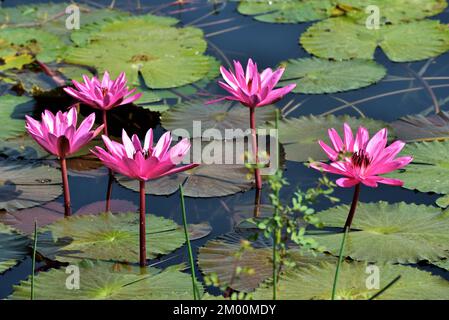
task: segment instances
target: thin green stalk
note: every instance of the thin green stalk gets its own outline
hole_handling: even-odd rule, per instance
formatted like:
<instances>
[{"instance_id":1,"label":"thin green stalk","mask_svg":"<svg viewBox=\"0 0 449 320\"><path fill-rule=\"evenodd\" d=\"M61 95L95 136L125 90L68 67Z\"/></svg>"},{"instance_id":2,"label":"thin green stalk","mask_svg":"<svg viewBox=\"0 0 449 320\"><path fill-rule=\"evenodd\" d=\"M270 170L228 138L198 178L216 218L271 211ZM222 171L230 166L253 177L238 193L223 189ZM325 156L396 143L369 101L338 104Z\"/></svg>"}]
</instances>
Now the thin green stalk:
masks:
<instances>
[{"instance_id":1,"label":"thin green stalk","mask_svg":"<svg viewBox=\"0 0 449 320\"><path fill-rule=\"evenodd\" d=\"M370 298L367 300L373 300L378 297L382 294L388 289L392 286L398 281L400 280L401 276L402 275L399 275L383 288L378 292L375 294Z\"/></svg>"},{"instance_id":2,"label":"thin green stalk","mask_svg":"<svg viewBox=\"0 0 449 320\"><path fill-rule=\"evenodd\" d=\"M37 223L35 220L34 227L34 239L32 257L32 264L31 283L31 300L34 300L35 298L35 289L34 291L35 283L35 263L36 259L37 241Z\"/></svg>"},{"instance_id":3,"label":"thin green stalk","mask_svg":"<svg viewBox=\"0 0 449 320\"><path fill-rule=\"evenodd\" d=\"M179 187L182 213L183 223L185 235L185 237L187 245L189 257L189 261L191 270L192 284L194 300L198 300L201 298L196 282L195 273L195 267L194 263L193 254L189 237L187 223L185 204L183 188L181 184Z\"/></svg>"},{"instance_id":4,"label":"thin green stalk","mask_svg":"<svg viewBox=\"0 0 449 320\"><path fill-rule=\"evenodd\" d=\"M333 285L332 292L332 300L335 300L336 290L339 274L341 264L343 260L344 252L344 248L347 235L350 228L349 227L345 227L343 236L339 252L339 257L336 269Z\"/></svg>"},{"instance_id":5,"label":"thin green stalk","mask_svg":"<svg viewBox=\"0 0 449 320\"><path fill-rule=\"evenodd\" d=\"M273 232L273 290L273 300L277 300L278 273L277 266L277 256L278 256L277 252L279 244L280 239L280 231L277 226L277 219L275 219L275 226ZM278 169L279 163L279 143L280 142L276 141L276 165ZM276 109L275 127L277 133L279 126L279 111L280 110ZM279 214L279 209L277 203L274 208L274 217L277 217ZM275 199L279 200L279 187L274 190L275 194Z\"/></svg>"}]
</instances>

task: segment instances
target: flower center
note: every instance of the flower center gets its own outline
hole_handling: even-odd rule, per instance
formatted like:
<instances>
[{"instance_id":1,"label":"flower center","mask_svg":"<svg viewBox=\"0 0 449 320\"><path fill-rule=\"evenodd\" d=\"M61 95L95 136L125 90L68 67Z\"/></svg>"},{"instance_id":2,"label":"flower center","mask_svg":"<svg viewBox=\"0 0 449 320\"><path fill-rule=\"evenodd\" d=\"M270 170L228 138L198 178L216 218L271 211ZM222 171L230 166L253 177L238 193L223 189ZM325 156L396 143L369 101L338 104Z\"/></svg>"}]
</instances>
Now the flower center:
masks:
<instances>
[{"instance_id":1,"label":"flower center","mask_svg":"<svg viewBox=\"0 0 449 320\"><path fill-rule=\"evenodd\" d=\"M370 164L371 160L368 154L365 150L362 149L357 152L353 153L351 157L351 160L354 166L359 167L366 167Z\"/></svg>"},{"instance_id":2,"label":"flower center","mask_svg":"<svg viewBox=\"0 0 449 320\"><path fill-rule=\"evenodd\" d=\"M104 98L107 94L108 94L109 90L108 88L102 87L101 90Z\"/></svg>"}]
</instances>

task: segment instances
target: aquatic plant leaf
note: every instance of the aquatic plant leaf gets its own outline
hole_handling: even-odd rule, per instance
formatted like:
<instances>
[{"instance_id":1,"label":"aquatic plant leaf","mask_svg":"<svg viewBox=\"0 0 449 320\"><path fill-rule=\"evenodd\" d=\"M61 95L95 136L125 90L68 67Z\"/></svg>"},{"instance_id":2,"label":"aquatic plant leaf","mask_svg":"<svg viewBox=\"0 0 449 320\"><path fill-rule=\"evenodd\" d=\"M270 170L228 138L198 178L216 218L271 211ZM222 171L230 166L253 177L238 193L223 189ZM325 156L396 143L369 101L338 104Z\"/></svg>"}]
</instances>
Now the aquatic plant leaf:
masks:
<instances>
[{"instance_id":1,"label":"aquatic plant leaf","mask_svg":"<svg viewBox=\"0 0 449 320\"><path fill-rule=\"evenodd\" d=\"M443 208L449 207L449 195L446 195L441 197L436 200L436 204L440 207Z\"/></svg>"},{"instance_id":2,"label":"aquatic plant leaf","mask_svg":"<svg viewBox=\"0 0 449 320\"><path fill-rule=\"evenodd\" d=\"M254 19L264 22L275 23L291 23L304 22L324 19L329 17L334 6L331 0L317 1L311 0L242 0L238 6L238 10L241 14L254 16Z\"/></svg>"},{"instance_id":3,"label":"aquatic plant leaf","mask_svg":"<svg viewBox=\"0 0 449 320\"><path fill-rule=\"evenodd\" d=\"M2 140L15 137L25 133L25 115L30 115L32 112L34 107L34 103L32 98L24 96L15 96L7 94L0 97L0 119L2 124L0 130L0 140Z\"/></svg>"},{"instance_id":4,"label":"aquatic plant leaf","mask_svg":"<svg viewBox=\"0 0 449 320\"><path fill-rule=\"evenodd\" d=\"M208 236L212 231L212 226L208 223L210 222L201 222L203 223L193 224L189 224L188 227L189 237L190 241L201 239Z\"/></svg>"},{"instance_id":5,"label":"aquatic plant leaf","mask_svg":"<svg viewBox=\"0 0 449 320\"><path fill-rule=\"evenodd\" d=\"M343 262L340 269L336 295L336 300L367 300L376 294L400 275L400 279L380 295L375 300L444 300L449 298L449 282L428 272L423 271L407 266L385 264L377 266L381 275L378 289L371 289L366 285L368 264L358 262ZM336 267L335 263L325 263L320 266L311 266L310 268L296 269L281 276L279 287L278 300L290 300L294 299L301 300L326 300L331 299L332 287ZM272 288L268 282L255 291L253 298L257 300L272 299Z\"/></svg>"},{"instance_id":6,"label":"aquatic plant leaf","mask_svg":"<svg viewBox=\"0 0 449 320\"><path fill-rule=\"evenodd\" d=\"M0 60L2 62L0 66L0 71L3 71L11 69L21 69L24 65L29 64L33 62L33 58L28 54L18 54L20 55L3 56Z\"/></svg>"},{"instance_id":7,"label":"aquatic plant leaf","mask_svg":"<svg viewBox=\"0 0 449 320\"><path fill-rule=\"evenodd\" d=\"M404 181L404 188L415 190L422 192L433 192L443 194L449 194L449 160L448 156L449 152L449 140L440 142L436 141L407 144L401 152L401 155L409 155L413 156L413 162L403 169L390 173L385 176L399 178Z\"/></svg>"},{"instance_id":8,"label":"aquatic plant leaf","mask_svg":"<svg viewBox=\"0 0 449 320\"><path fill-rule=\"evenodd\" d=\"M43 30L35 29L31 33L29 29L23 28L9 28L0 30L0 57L10 56L16 54L28 54L35 57L38 60L45 63L57 60L62 54L66 48L63 42L56 36Z\"/></svg>"},{"instance_id":9,"label":"aquatic plant leaf","mask_svg":"<svg viewBox=\"0 0 449 320\"><path fill-rule=\"evenodd\" d=\"M207 275L215 273L222 285L226 285L238 291L251 292L264 281L272 276L272 248L269 240L260 235L256 241L251 241L251 248L242 250L241 242L245 240L255 233L236 233L232 232L209 241L204 246L199 249L198 263L203 273ZM292 261L296 262L296 267L304 268L321 263L322 261L335 259L321 254L301 253L296 249L291 249L290 252ZM243 273L238 275L235 272L238 267L243 268L252 269L252 272Z\"/></svg>"},{"instance_id":10,"label":"aquatic plant leaf","mask_svg":"<svg viewBox=\"0 0 449 320\"><path fill-rule=\"evenodd\" d=\"M434 114L429 116L417 115L410 115L403 117L398 120L393 122L391 125L395 130L398 139L409 142L414 141L432 140L449 139L449 112L442 111L438 114Z\"/></svg>"},{"instance_id":11,"label":"aquatic plant leaf","mask_svg":"<svg viewBox=\"0 0 449 320\"><path fill-rule=\"evenodd\" d=\"M306 58L302 59L292 59L280 64L286 67L282 80L279 82L279 86L283 86L289 83L296 83L297 85L293 92L309 94L332 93L357 89L368 86L381 80L386 74L386 69L373 61L358 60L344 61L332 61L314 58Z\"/></svg>"},{"instance_id":12,"label":"aquatic plant leaf","mask_svg":"<svg viewBox=\"0 0 449 320\"><path fill-rule=\"evenodd\" d=\"M335 128L342 137L343 125L346 121L352 128L356 128L361 125L367 128L372 135L379 130L388 126L384 122L366 118L358 118L347 116L336 116L332 115L326 116L316 116L311 115L297 118L288 118L279 122L279 139L284 148L286 155L286 160L301 162L307 161L310 157L314 160L327 160L326 156L319 145L317 140L322 140L330 144L326 128ZM275 126L271 122L270 126Z\"/></svg>"},{"instance_id":13,"label":"aquatic plant leaf","mask_svg":"<svg viewBox=\"0 0 449 320\"><path fill-rule=\"evenodd\" d=\"M386 25L377 30L367 29L365 25L356 24L352 19L345 17L339 17L321 21L311 26L306 32L301 35L300 41L306 51L318 57L337 60L360 59L373 59L375 50L379 46L391 61L398 62L417 61L437 56L449 50L449 30L445 25L433 20L426 20L396 25Z\"/></svg>"},{"instance_id":14,"label":"aquatic plant leaf","mask_svg":"<svg viewBox=\"0 0 449 320\"><path fill-rule=\"evenodd\" d=\"M16 265L18 261L24 259L28 253L28 246L30 241L27 237L19 233L15 230L1 223L0 224L0 274L12 267Z\"/></svg>"},{"instance_id":15,"label":"aquatic plant leaf","mask_svg":"<svg viewBox=\"0 0 449 320\"><path fill-rule=\"evenodd\" d=\"M138 71L142 74L146 84L151 88L169 88L181 86L200 80L209 72L211 61L207 56L203 55L207 46L206 42L203 38L203 33L200 29L192 27L178 28L171 26L178 21L170 18L155 17L150 15L131 17L132 18L115 19L107 23L101 24L88 37L87 43L79 47L70 48L64 58L65 62L95 67L101 74L106 70L110 71L113 78L123 71L126 73L131 85L138 85Z\"/></svg>"},{"instance_id":16,"label":"aquatic plant leaf","mask_svg":"<svg viewBox=\"0 0 449 320\"><path fill-rule=\"evenodd\" d=\"M432 262L432 264L444 269L447 269L445 270L449 271L449 259L444 259L446 260L435 261L437 262Z\"/></svg>"},{"instance_id":17,"label":"aquatic plant leaf","mask_svg":"<svg viewBox=\"0 0 449 320\"><path fill-rule=\"evenodd\" d=\"M397 0L393 1L389 0L345 0L341 1L329 0L323 0L319 1L313 0L242 0L238 6L238 10L241 14L254 16L254 19L264 22L275 23L295 23L326 19L333 16L338 16L347 15L354 19L359 23L364 25L370 13L366 12L366 8L371 5L377 6L379 10L381 24L390 23L398 23L415 20L418 20L441 13L447 6L446 0Z\"/></svg>"},{"instance_id":18,"label":"aquatic plant leaf","mask_svg":"<svg viewBox=\"0 0 449 320\"><path fill-rule=\"evenodd\" d=\"M161 124L166 130L171 131L180 128L186 129L191 138L201 138L207 129L215 129L221 131L221 137L217 136L212 137L215 139L225 139L242 138L248 135L246 132L249 128L249 108L243 106L238 103L226 101L211 105L205 105L208 100L200 99L183 102L171 108L161 116ZM269 121L273 121L275 116L275 107L271 106L257 109L256 116L256 122L258 127ZM231 129L241 129L241 131L235 131L235 135L226 138L226 130L231 133ZM194 121L200 121L201 125L201 130L194 130Z\"/></svg>"},{"instance_id":19,"label":"aquatic plant leaf","mask_svg":"<svg viewBox=\"0 0 449 320\"><path fill-rule=\"evenodd\" d=\"M149 266L143 271L138 267L124 264L95 261L82 261L79 265L80 278L79 289L68 290L66 286L67 275L65 268L53 269L47 272L39 272L35 278L35 300L149 300L192 299L192 286L190 274L181 272L182 266L171 266L163 270ZM17 300L26 300L30 298L31 283L29 279L15 286L12 294L8 299ZM199 289L201 293L203 289L199 283Z\"/></svg>"},{"instance_id":20,"label":"aquatic plant leaf","mask_svg":"<svg viewBox=\"0 0 449 320\"><path fill-rule=\"evenodd\" d=\"M62 191L61 184L61 175L59 170L46 165L15 160L14 161L0 160L0 209L8 211L14 211L20 209L29 208L53 200L61 195Z\"/></svg>"},{"instance_id":21,"label":"aquatic plant leaf","mask_svg":"<svg viewBox=\"0 0 449 320\"><path fill-rule=\"evenodd\" d=\"M244 165L208 164L201 164L196 168L186 171L146 182L146 193L156 195L169 195L178 191L180 184L183 184L184 191L184 195L188 197L216 197L225 196L249 190L253 185L251 177L248 177L249 171ZM139 182L123 176L117 176L118 183L125 187L137 192L139 191Z\"/></svg>"},{"instance_id":22,"label":"aquatic plant leaf","mask_svg":"<svg viewBox=\"0 0 449 320\"><path fill-rule=\"evenodd\" d=\"M449 216L442 214L442 210L431 206L401 203L390 204L384 202L376 203L360 203L357 209L350 232L347 237L345 249L345 255L353 259L371 262L408 263L413 263L424 260L435 261L445 257L449 257L449 235L447 231L449 227ZM316 214L325 227L340 228L332 231L322 230L310 233L316 241L334 255L338 255L342 234L342 228L346 220L349 209L349 205L340 205Z\"/></svg>"},{"instance_id":23,"label":"aquatic plant leaf","mask_svg":"<svg viewBox=\"0 0 449 320\"><path fill-rule=\"evenodd\" d=\"M139 261L139 213L123 213L117 214L103 213L98 215L89 215L73 216L67 219L60 220L40 230L38 239L39 245L38 251L49 259L65 262L78 261L84 259L110 260L133 263ZM166 254L182 246L184 242L183 230L173 221L165 218L147 214L146 220L147 226L146 232L147 244L147 258L154 258L159 255Z\"/></svg>"}]
</instances>

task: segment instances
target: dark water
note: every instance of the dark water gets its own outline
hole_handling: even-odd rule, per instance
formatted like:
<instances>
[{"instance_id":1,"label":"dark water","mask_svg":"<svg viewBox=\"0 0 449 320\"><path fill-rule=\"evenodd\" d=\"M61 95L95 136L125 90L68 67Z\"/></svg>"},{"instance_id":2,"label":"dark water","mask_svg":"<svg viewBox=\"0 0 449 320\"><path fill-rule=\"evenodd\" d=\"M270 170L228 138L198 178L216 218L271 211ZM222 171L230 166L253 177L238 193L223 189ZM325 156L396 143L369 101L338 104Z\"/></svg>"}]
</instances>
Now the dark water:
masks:
<instances>
[{"instance_id":1,"label":"dark water","mask_svg":"<svg viewBox=\"0 0 449 320\"><path fill-rule=\"evenodd\" d=\"M232 19L223 23L202 27L210 44L208 53L224 62L220 54L224 54L229 60L235 59L246 61L250 56L262 67L275 66L283 60L309 56L298 44L299 37L311 23L282 25L257 22L250 17L243 16L236 12L235 2L214 5L204 0L199 0L185 7L195 9L180 13L172 12L181 9L177 6L164 7L169 1L141 0L142 12L160 9L158 13L164 15L171 15L181 20L181 25L186 24L200 25L224 19ZM388 74L412 79L405 81L384 81L364 89L331 95L290 95L281 102L281 106L291 99L304 104L287 116L292 117L303 115L324 113L342 105L335 97L351 102L372 97L373 98L356 106L368 117L388 121L392 121L404 115L433 112L431 96L422 88L422 83L412 77L411 69L417 72L425 65L426 61L415 63L391 63L379 50L376 55L376 61L388 68ZM213 231L208 237L193 242L194 251L208 240L232 230L235 218L233 212L239 207L253 204L255 192L252 190L247 192L225 197L209 199L186 198L189 224L207 221L213 226ZM90 203L104 200L108 181L107 175L96 177L69 177L74 211ZM366 202L383 200L391 202L400 202L433 204L438 196L385 186L376 189L364 188L361 194L361 201ZM288 199L297 187L305 188L313 186L319 174L299 163L287 162L286 175L291 185L283 190L282 198ZM170 218L180 223L179 193L168 197L162 196L146 196L150 212ZM12 286L22 280L26 279L30 272L31 264L29 258L0 276L0 298L4 298L12 292ZM449 76L449 55L445 54L435 59L430 65L425 73L426 77ZM113 198L131 201L138 205L138 194L114 183L113 190ZM178 263L187 261L186 249L184 247L163 259L172 258L169 263ZM136 0L117 0L116 6L124 10L136 11ZM341 199L342 203L348 203L353 195L350 189L337 189L335 195ZM449 96L448 88L435 88L434 92L438 99L442 101ZM375 96L409 88L421 88L411 92L392 95L382 98L374 98ZM5 0L2 5L7 6L47 1L12 1ZM347 114L359 116L352 108L344 108L334 114ZM443 14L433 18L449 23L449 13L447 9ZM214 83L207 87L209 91L222 93ZM261 199L263 203L268 203L266 189ZM442 85L445 81L431 81L429 85ZM426 269L444 276L438 269L426 267ZM110 1L93 1L101 5L109 5ZM317 209L324 208L329 204L321 203ZM234 28L238 29L222 33L225 29ZM447 110L447 104L441 103L442 109ZM216 13L203 18L215 9ZM147 119L153 119L154 115L149 115ZM62 197L57 200L62 203ZM85 1L88 5L93 2ZM248 216L252 213L249 209Z\"/></svg>"}]
</instances>

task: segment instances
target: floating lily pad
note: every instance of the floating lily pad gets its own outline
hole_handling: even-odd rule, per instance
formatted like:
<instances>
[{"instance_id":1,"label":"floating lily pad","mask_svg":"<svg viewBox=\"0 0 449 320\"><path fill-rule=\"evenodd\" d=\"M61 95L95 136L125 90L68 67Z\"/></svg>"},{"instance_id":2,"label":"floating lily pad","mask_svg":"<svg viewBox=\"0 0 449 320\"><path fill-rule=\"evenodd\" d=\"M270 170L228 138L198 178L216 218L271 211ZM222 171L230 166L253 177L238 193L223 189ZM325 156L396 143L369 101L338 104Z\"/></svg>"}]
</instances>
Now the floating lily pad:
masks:
<instances>
[{"instance_id":1,"label":"floating lily pad","mask_svg":"<svg viewBox=\"0 0 449 320\"><path fill-rule=\"evenodd\" d=\"M449 207L449 195L446 195L441 197L436 200L436 204L442 208L444 208Z\"/></svg>"},{"instance_id":2,"label":"floating lily pad","mask_svg":"<svg viewBox=\"0 0 449 320\"><path fill-rule=\"evenodd\" d=\"M0 131L0 139L6 139L21 135L25 132L25 115L29 115L33 110L34 106L33 99L29 97L23 96L15 96L6 94L0 97L0 117L2 124Z\"/></svg>"},{"instance_id":3,"label":"floating lily pad","mask_svg":"<svg viewBox=\"0 0 449 320\"><path fill-rule=\"evenodd\" d=\"M367 282L370 272L365 263L349 263L345 262L341 265L336 293L336 300L365 300L369 299L394 280L398 275L402 276L398 281L376 298L376 300L445 300L449 298L449 282L439 277L412 267L396 265L378 265L379 271L379 289L369 289ZM336 265L330 263L326 263L321 266L313 266L309 268L297 269L280 277L278 299L283 300L290 300L294 299L303 300L320 300L331 299L331 295ZM268 283L255 291L253 299L272 299L272 289Z\"/></svg>"},{"instance_id":4,"label":"floating lily pad","mask_svg":"<svg viewBox=\"0 0 449 320\"><path fill-rule=\"evenodd\" d=\"M185 85L200 80L209 72L211 59L203 54L207 48L207 44L203 37L203 33L200 29L192 27L178 28L172 26L178 21L175 19L147 15L135 17L117 19L94 26L93 31L86 27L86 32L90 32L87 37L81 38L86 41L76 41L82 46L69 49L64 58L66 62L95 67L100 74L106 70L111 71L111 76L116 77L121 71L125 71L131 84L138 85L138 72L140 72L149 88L170 88Z\"/></svg>"},{"instance_id":5,"label":"floating lily pad","mask_svg":"<svg viewBox=\"0 0 449 320\"><path fill-rule=\"evenodd\" d=\"M135 262L139 260L139 213L122 213L114 215L109 213L104 213L97 215L88 215L76 216L58 221L41 230L38 238L39 246L38 251L47 258L63 262L70 261L78 261L84 259L93 259ZM174 221L148 214L146 219L147 227L146 231L147 243L147 258L154 258L162 254L166 254L182 246L184 242L184 235L182 230Z\"/></svg>"},{"instance_id":6,"label":"floating lily pad","mask_svg":"<svg viewBox=\"0 0 449 320\"><path fill-rule=\"evenodd\" d=\"M273 23L294 23L311 21L324 19L335 16L347 15L357 20L359 24L364 24L369 14L364 11L370 4L379 7L380 23L398 23L407 21L418 20L441 13L447 6L446 0L355 0L346 0L342 1L328 0L323 0L319 1L313 0L242 0L237 8L239 12L246 15L252 15L258 21Z\"/></svg>"},{"instance_id":7,"label":"floating lily pad","mask_svg":"<svg viewBox=\"0 0 449 320\"><path fill-rule=\"evenodd\" d=\"M368 30L365 25L356 24L348 17L326 19L313 25L301 36L300 42L308 52L318 57L337 60L360 59L373 59L375 51L378 46L382 49L389 59L395 62L417 61L437 56L449 50L449 30L446 25L433 20L427 20L395 25L386 25L377 30Z\"/></svg>"},{"instance_id":8,"label":"floating lily pad","mask_svg":"<svg viewBox=\"0 0 449 320\"><path fill-rule=\"evenodd\" d=\"M11 69L21 69L24 65L29 64L33 62L33 58L30 55L26 54L21 54L19 55L3 56L0 60L0 71L3 71Z\"/></svg>"},{"instance_id":9,"label":"floating lily pad","mask_svg":"<svg viewBox=\"0 0 449 320\"><path fill-rule=\"evenodd\" d=\"M260 235L257 241L251 241L252 248L241 251L241 242L247 239L253 233L230 233L208 242L204 247L199 248L198 263L203 273L210 274L215 273L222 284L225 284L236 290L246 292L253 291L261 283L272 276L272 248L269 240L265 239ZM305 268L309 266L318 264L325 260L331 260L334 258L323 255L314 255L310 253L300 253L298 250L292 249L290 258L296 263L296 267ZM242 274L236 277L235 272L237 267L254 269L252 274Z\"/></svg>"},{"instance_id":10,"label":"floating lily pad","mask_svg":"<svg viewBox=\"0 0 449 320\"><path fill-rule=\"evenodd\" d=\"M242 138L248 135L244 133L249 129L249 108L242 106L238 103L224 101L213 105L206 105L207 100L200 99L186 102L176 105L162 115L161 120L161 124L166 130L170 131L181 128L188 131L190 138L199 138L209 129L215 129L221 131L221 137L212 137L215 139L225 139ZM263 108L259 108L256 113L256 120L258 127L269 121L274 120L275 114L275 109L272 105ZM199 130L194 130L194 120L202 126ZM226 138L226 130L233 136ZM231 129L242 129L239 131L233 131Z\"/></svg>"},{"instance_id":11,"label":"floating lily pad","mask_svg":"<svg viewBox=\"0 0 449 320\"><path fill-rule=\"evenodd\" d=\"M252 176L248 177L249 171L244 165L211 164L211 165L204 164L190 170L146 182L146 193L156 195L169 195L178 191L180 184L183 184L184 191L184 195L190 197L214 197L225 196L249 190L253 187ZM139 182L123 176L117 176L117 182L125 187L137 192L139 191Z\"/></svg>"},{"instance_id":12,"label":"floating lily pad","mask_svg":"<svg viewBox=\"0 0 449 320\"><path fill-rule=\"evenodd\" d=\"M279 124L279 139L285 150L287 160L302 162L306 161L310 158L317 160L326 160L327 158L318 143L318 140L323 140L328 144L329 140L326 128L334 128L342 135L343 125L346 121L353 129L361 125L367 128L372 135L382 128L388 126L384 122L366 118L358 118L347 116L338 116L330 115L325 117L312 115L296 118L289 118L282 120Z\"/></svg>"},{"instance_id":13,"label":"floating lily pad","mask_svg":"<svg viewBox=\"0 0 449 320\"><path fill-rule=\"evenodd\" d=\"M402 203L390 204L383 202L376 203L362 203L358 206L351 229L347 237L345 248L345 255L357 260L372 262L388 262L413 263L424 260L435 261L445 257L449 257L449 235L447 231L449 227L449 216L443 215L440 209L430 206ZM326 227L342 228L349 212L349 206L342 205L321 212L316 215ZM343 229L328 231L318 231L311 233L317 235L313 238L334 255L338 255Z\"/></svg>"},{"instance_id":14,"label":"floating lily pad","mask_svg":"<svg viewBox=\"0 0 449 320\"><path fill-rule=\"evenodd\" d=\"M0 224L0 274L12 267L16 265L18 261L24 259L28 253L28 249L29 239L23 235L19 233L13 229L1 223Z\"/></svg>"},{"instance_id":15,"label":"floating lily pad","mask_svg":"<svg viewBox=\"0 0 449 320\"><path fill-rule=\"evenodd\" d=\"M404 187L408 189L417 190L421 192L433 192L443 194L449 194L449 139L448 141L438 142L439 141L415 143L406 145L400 154L413 156L413 162L400 171L394 171L386 176L398 178L404 181Z\"/></svg>"},{"instance_id":16,"label":"floating lily pad","mask_svg":"<svg viewBox=\"0 0 449 320\"><path fill-rule=\"evenodd\" d=\"M73 269L68 269L68 273L62 268L39 273L35 278L35 300L149 300L192 299L192 285L190 276L180 270L183 266L172 266L163 270L156 268L148 267L144 270L134 266L100 262L83 261L78 265L79 275L79 289L69 290L66 285L74 273ZM26 300L30 299L31 281L27 280L15 286L12 294L8 299L19 300ZM199 285L199 291L204 290ZM75 283L69 282L69 286Z\"/></svg>"},{"instance_id":17,"label":"floating lily pad","mask_svg":"<svg viewBox=\"0 0 449 320\"><path fill-rule=\"evenodd\" d=\"M395 130L398 139L405 141L443 140L449 139L449 112L442 111L438 114L428 116L418 115L412 115L406 116L392 123L391 125Z\"/></svg>"},{"instance_id":18,"label":"floating lily pad","mask_svg":"<svg viewBox=\"0 0 449 320\"><path fill-rule=\"evenodd\" d=\"M442 260L431 263L439 267L447 270L448 272L449 270L449 259L444 259L446 260Z\"/></svg>"},{"instance_id":19,"label":"floating lily pad","mask_svg":"<svg viewBox=\"0 0 449 320\"><path fill-rule=\"evenodd\" d=\"M293 59L282 64L286 67L282 80L279 84L281 86L294 82L298 85L292 92L309 94L332 93L356 89L368 86L381 80L386 74L385 68L373 61L358 60L344 61L330 61L322 59L309 58L303 59Z\"/></svg>"},{"instance_id":20,"label":"floating lily pad","mask_svg":"<svg viewBox=\"0 0 449 320\"><path fill-rule=\"evenodd\" d=\"M189 224L188 227L189 237L190 241L201 239L208 236L212 231L212 226L207 222L202 222L204 223L194 224Z\"/></svg>"},{"instance_id":21,"label":"floating lily pad","mask_svg":"<svg viewBox=\"0 0 449 320\"><path fill-rule=\"evenodd\" d=\"M13 55L17 53L22 54L29 54L36 57L36 59L46 63L57 60L62 54L66 48L63 42L55 35L39 29L34 29L31 33L29 29L21 28L8 28L6 29L0 30L0 55L3 57Z\"/></svg>"},{"instance_id":22,"label":"floating lily pad","mask_svg":"<svg viewBox=\"0 0 449 320\"><path fill-rule=\"evenodd\" d=\"M2 160L0 163L0 209L11 211L32 207L52 200L60 196L62 192L61 183L61 175L59 170L46 165L42 165L35 163L31 163L23 161L8 161Z\"/></svg>"},{"instance_id":23,"label":"floating lily pad","mask_svg":"<svg viewBox=\"0 0 449 320\"><path fill-rule=\"evenodd\" d=\"M16 92L20 92L24 91L34 96L38 96L43 93L50 91L58 87L58 84L54 80L54 79L43 72L37 71L33 71L29 69L23 69L19 71L12 72L12 70L8 70L4 73L0 75L0 81L1 81L12 86Z\"/></svg>"}]
</instances>

